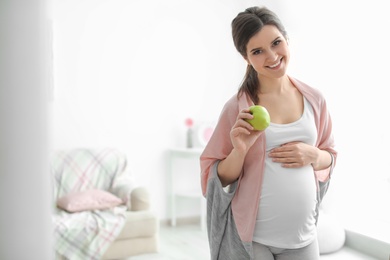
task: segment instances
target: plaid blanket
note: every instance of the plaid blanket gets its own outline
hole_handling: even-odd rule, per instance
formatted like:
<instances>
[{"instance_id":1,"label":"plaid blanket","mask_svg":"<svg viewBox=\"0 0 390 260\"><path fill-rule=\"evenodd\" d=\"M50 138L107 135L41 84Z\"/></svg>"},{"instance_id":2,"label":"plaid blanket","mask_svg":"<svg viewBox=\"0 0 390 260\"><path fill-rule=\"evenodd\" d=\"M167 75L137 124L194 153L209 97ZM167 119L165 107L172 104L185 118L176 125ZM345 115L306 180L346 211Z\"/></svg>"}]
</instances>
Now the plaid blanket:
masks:
<instances>
[{"instance_id":1,"label":"plaid blanket","mask_svg":"<svg viewBox=\"0 0 390 260\"><path fill-rule=\"evenodd\" d=\"M127 202L129 193L131 189L129 177L126 170L126 157L118 151L114 149L102 149L98 150L84 149L75 149L66 151L57 151L54 155L51 161L51 172L54 178L53 190L55 201L59 198L71 192L82 191L90 189L102 189L113 193ZM53 217L55 246L56 254L64 258L72 260L95 260L100 259L111 244L119 234L123 227L125 222L125 216L126 206L122 205L108 210L98 210L69 213L54 206L54 213Z\"/></svg>"}]
</instances>

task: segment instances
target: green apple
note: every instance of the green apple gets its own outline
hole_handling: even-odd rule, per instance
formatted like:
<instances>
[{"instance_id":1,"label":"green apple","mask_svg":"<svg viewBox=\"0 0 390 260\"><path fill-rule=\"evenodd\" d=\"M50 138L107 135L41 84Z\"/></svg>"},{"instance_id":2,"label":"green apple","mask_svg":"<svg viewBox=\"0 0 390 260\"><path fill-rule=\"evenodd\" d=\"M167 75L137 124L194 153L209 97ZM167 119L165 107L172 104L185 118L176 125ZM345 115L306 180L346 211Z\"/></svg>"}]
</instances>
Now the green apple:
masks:
<instances>
[{"instance_id":1,"label":"green apple","mask_svg":"<svg viewBox=\"0 0 390 260\"><path fill-rule=\"evenodd\" d=\"M266 108L262 106L258 105L254 105L249 107L250 112L253 116L253 119L247 119L246 121L250 123L254 128L255 130L259 130L260 131L264 130L269 126L270 122L270 116Z\"/></svg>"}]
</instances>

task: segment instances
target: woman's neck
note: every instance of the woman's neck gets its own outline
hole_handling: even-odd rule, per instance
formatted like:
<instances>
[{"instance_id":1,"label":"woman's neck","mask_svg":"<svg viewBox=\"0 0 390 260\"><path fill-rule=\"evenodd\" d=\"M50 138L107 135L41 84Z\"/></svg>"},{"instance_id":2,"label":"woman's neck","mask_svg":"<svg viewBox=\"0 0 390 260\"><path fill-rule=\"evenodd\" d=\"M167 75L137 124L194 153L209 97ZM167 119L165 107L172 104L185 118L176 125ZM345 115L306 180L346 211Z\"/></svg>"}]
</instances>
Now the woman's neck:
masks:
<instances>
[{"instance_id":1,"label":"woman's neck","mask_svg":"<svg viewBox=\"0 0 390 260\"><path fill-rule=\"evenodd\" d=\"M284 76L280 78L261 78L259 77L260 86L259 90L259 94L279 94L283 92L291 86L291 83L287 75Z\"/></svg>"}]
</instances>

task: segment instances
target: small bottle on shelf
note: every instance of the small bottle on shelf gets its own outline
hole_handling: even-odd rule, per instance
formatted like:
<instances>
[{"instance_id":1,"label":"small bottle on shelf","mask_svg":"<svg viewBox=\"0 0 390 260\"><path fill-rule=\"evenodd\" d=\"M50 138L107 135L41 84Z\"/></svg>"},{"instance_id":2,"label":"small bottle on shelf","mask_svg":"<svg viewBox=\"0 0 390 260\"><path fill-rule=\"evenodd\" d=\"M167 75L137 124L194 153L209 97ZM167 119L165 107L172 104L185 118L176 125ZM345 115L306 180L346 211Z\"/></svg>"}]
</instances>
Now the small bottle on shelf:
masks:
<instances>
[{"instance_id":1,"label":"small bottle on shelf","mask_svg":"<svg viewBox=\"0 0 390 260\"><path fill-rule=\"evenodd\" d=\"M186 140L186 147L189 148L193 148L193 123L194 123L192 119L191 118L187 118L185 121L186 127L187 125Z\"/></svg>"}]
</instances>

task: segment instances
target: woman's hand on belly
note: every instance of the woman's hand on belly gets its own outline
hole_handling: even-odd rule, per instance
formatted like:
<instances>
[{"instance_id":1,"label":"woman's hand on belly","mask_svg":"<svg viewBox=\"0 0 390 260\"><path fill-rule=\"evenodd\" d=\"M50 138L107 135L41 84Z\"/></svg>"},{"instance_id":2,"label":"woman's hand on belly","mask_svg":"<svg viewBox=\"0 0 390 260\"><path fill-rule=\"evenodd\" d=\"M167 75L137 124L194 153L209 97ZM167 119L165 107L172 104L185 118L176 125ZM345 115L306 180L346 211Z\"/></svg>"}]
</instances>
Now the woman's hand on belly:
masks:
<instances>
[{"instance_id":1,"label":"woman's hand on belly","mask_svg":"<svg viewBox=\"0 0 390 260\"><path fill-rule=\"evenodd\" d=\"M282 145L282 146L273 149L268 153L269 157L271 157L273 162L280 163L282 167L291 168L297 168L305 166L311 164L316 163L318 159L320 150L316 147L307 144L302 142L291 142Z\"/></svg>"}]
</instances>

